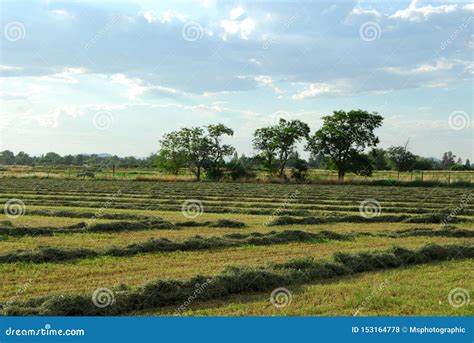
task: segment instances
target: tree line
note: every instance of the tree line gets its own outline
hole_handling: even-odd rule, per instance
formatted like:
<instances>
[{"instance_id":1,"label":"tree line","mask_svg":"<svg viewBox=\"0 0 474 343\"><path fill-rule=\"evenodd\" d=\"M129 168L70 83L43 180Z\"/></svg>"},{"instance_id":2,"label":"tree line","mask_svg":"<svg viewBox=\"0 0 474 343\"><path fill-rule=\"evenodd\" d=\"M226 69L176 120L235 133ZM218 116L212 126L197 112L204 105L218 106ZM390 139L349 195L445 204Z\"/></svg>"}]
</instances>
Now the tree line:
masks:
<instances>
[{"instance_id":1,"label":"tree line","mask_svg":"<svg viewBox=\"0 0 474 343\"><path fill-rule=\"evenodd\" d=\"M254 132L252 143L257 154L249 159L243 155L239 157L234 147L222 143L223 136L233 136L233 130L222 124L210 125L203 127L184 128L165 134L161 140L156 164L161 170L177 175L182 168L188 168L199 180L204 170L207 178L217 180L223 177L227 171L233 179L253 176L252 171L262 169L273 175L286 178L285 168L291 167L291 178L304 179L308 168L312 167L338 170L338 180L343 181L346 173L350 172L360 175L370 176L374 170L390 170L404 171L438 169L472 169L469 160L463 165L461 160L454 161L455 156L450 152L445 153L440 162L415 155L408 150L408 142L403 146L393 146L386 150L378 148L379 138L374 134L374 130L382 125L383 117L375 112L371 113L362 110L334 111L332 115L323 117L323 126L312 134L308 125L302 121L280 119L278 124L258 129ZM300 158L296 146L306 140L304 149L310 153L309 161ZM226 157L234 156L230 161L226 163Z\"/></svg>"},{"instance_id":2,"label":"tree line","mask_svg":"<svg viewBox=\"0 0 474 343\"><path fill-rule=\"evenodd\" d=\"M62 156L54 152L49 152L40 156L32 156L22 151L15 155L12 151L8 150L0 152L0 165L13 165L36 166L76 166L80 167L89 166L112 167L113 166L125 168L145 168L154 167L156 163L156 154L153 154L146 158L139 158L132 156L125 157L111 156L102 156L95 154L90 155L86 154L68 155Z\"/></svg>"},{"instance_id":3,"label":"tree line","mask_svg":"<svg viewBox=\"0 0 474 343\"><path fill-rule=\"evenodd\" d=\"M81 154L61 156L53 151L38 157L33 157L24 152L14 153L7 150L0 153L0 165L86 166L151 168L156 167L165 172L178 175L182 169L188 169L199 181L204 174L207 179L218 180L227 175L234 179L255 177L255 170L264 170L270 175L287 178L286 169L290 168L290 177L303 181L309 168L328 169L337 170L339 180L343 181L346 173L351 172L360 175L370 176L374 170L394 170L402 172L417 170L469 170L473 167L468 159L464 163L451 152L445 152L440 160L418 156L408 150L408 141L402 146L393 146L387 149L376 148L380 139L374 134L374 130L382 125L383 117L375 112L371 113L361 110L346 111L334 111L332 115L324 116L322 127L311 134L308 124L301 121L280 119L278 124L257 129L254 133L252 143L257 153L253 156L238 155L234 147L222 142L223 138L233 136L234 131L223 124L213 124L201 127L182 128L163 135L158 152L146 158L90 155ZM304 143L304 149L310 153L309 160L302 159L297 150L299 144Z\"/></svg>"}]
</instances>

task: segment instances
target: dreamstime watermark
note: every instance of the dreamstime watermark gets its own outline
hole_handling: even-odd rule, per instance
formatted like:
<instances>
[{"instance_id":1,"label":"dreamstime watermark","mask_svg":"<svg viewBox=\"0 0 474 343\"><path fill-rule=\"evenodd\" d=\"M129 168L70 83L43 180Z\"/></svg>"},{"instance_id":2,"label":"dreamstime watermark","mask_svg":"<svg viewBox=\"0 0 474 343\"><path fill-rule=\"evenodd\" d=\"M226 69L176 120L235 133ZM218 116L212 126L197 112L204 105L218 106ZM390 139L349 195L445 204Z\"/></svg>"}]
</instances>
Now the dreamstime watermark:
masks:
<instances>
[{"instance_id":1,"label":"dreamstime watermark","mask_svg":"<svg viewBox=\"0 0 474 343\"><path fill-rule=\"evenodd\" d=\"M94 213L93 217L92 217L88 220L86 225L89 226L93 224L96 220L101 218L103 215L105 210L110 207L115 200L121 195L121 190L118 190L118 191L108 198L106 202Z\"/></svg>"},{"instance_id":2,"label":"dreamstime watermark","mask_svg":"<svg viewBox=\"0 0 474 343\"><path fill-rule=\"evenodd\" d=\"M359 29L359 34L362 40L369 42L372 41L379 39L382 31L378 23L371 21L367 21L362 24Z\"/></svg>"},{"instance_id":3,"label":"dreamstime watermark","mask_svg":"<svg viewBox=\"0 0 474 343\"><path fill-rule=\"evenodd\" d=\"M469 115L465 112L463 111L458 110L451 112L451 113L448 118L448 124L450 128L457 131L469 128L471 125L471 119Z\"/></svg>"},{"instance_id":4,"label":"dreamstime watermark","mask_svg":"<svg viewBox=\"0 0 474 343\"><path fill-rule=\"evenodd\" d=\"M114 117L111 112L104 111L100 111L95 114L93 120L93 126L99 130L106 130L110 129L113 125L114 121Z\"/></svg>"},{"instance_id":5,"label":"dreamstime watermark","mask_svg":"<svg viewBox=\"0 0 474 343\"><path fill-rule=\"evenodd\" d=\"M378 201L374 198L370 198L361 202L359 208L360 215L364 218L369 219L376 217L380 215L382 210L380 202Z\"/></svg>"},{"instance_id":6,"label":"dreamstime watermark","mask_svg":"<svg viewBox=\"0 0 474 343\"><path fill-rule=\"evenodd\" d=\"M97 288L94 292L92 296L92 301L95 306L99 308L104 308L110 306L112 306L115 302L115 296L112 290L111 290L107 288Z\"/></svg>"},{"instance_id":7,"label":"dreamstime watermark","mask_svg":"<svg viewBox=\"0 0 474 343\"><path fill-rule=\"evenodd\" d=\"M456 308L471 304L470 303L470 296L469 291L463 288L454 288L449 292L448 297L448 301L450 305Z\"/></svg>"},{"instance_id":8,"label":"dreamstime watermark","mask_svg":"<svg viewBox=\"0 0 474 343\"><path fill-rule=\"evenodd\" d=\"M12 21L12 22L7 23L4 28L4 35L5 39L11 42L13 42L21 40L25 38L26 34L25 26L20 22L16 21Z\"/></svg>"},{"instance_id":9,"label":"dreamstime watermark","mask_svg":"<svg viewBox=\"0 0 474 343\"><path fill-rule=\"evenodd\" d=\"M462 23L458 27L449 37L449 38L440 44L440 49L443 50L445 49L456 40L459 35L467 29L474 18L473 16L469 16L467 19L465 18Z\"/></svg>"},{"instance_id":10,"label":"dreamstime watermark","mask_svg":"<svg viewBox=\"0 0 474 343\"><path fill-rule=\"evenodd\" d=\"M212 279L207 279L206 281L201 284L197 283L195 286L195 289L191 295L178 307L175 311L176 314L180 314L185 311L194 300L199 297L199 295L203 293L208 286L212 283Z\"/></svg>"},{"instance_id":11,"label":"dreamstime watermark","mask_svg":"<svg viewBox=\"0 0 474 343\"><path fill-rule=\"evenodd\" d=\"M363 302L358 305L357 307L352 310L352 314L353 316L357 316L360 311L365 307L367 307L373 299L373 298L379 294L388 286L389 282L386 278L385 280L372 290L372 292L365 298Z\"/></svg>"},{"instance_id":12,"label":"dreamstime watermark","mask_svg":"<svg viewBox=\"0 0 474 343\"><path fill-rule=\"evenodd\" d=\"M278 308L281 308L290 305L292 301L292 294L288 289L283 287L281 287L274 289L271 293L270 297L270 301L272 305Z\"/></svg>"},{"instance_id":13,"label":"dreamstime watermark","mask_svg":"<svg viewBox=\"0 0 474 343\"><path fill-rule=\"evenodd\" d=\"M462 199L458 206L456 206L456 208L450 212L451 213L445 217L441 222L441 226L445 226L452 222L455 217L464 210L466 204L470 203L474 195L472 192L467 195L463 193Z\"/></svg>"},{"instance_id":14,"label":"dreamstime watermark","mask_svg":"<svg viewBox=\"0 0 474 343\"><path fill-rule=\"evenodd\" d=\"M263 41L262 46L263 49L266 50L270 49L272 45L276 44L281 38L281 37L290 27L293 24L297 17L296 15L293 15L285 21L278 31Z\"/></svg>"},{"instance_id":15,"label":"dreamstime watermark","mask_svg":"<svg viewBox=\"0 0 474 343\"><path fill-rule=\"evenodd\" d=\"M190 21L186 23L185 23L182 28L182 38L187 41L191 42L196 41L203 38L204 30L203 28L198 22L194 21Z\"/></svg>"},{"instance_id":16,"label":"dreamstime watermark","mask_svg":"<svg viewBox=\"0 0 474 343\"><path fill-rule=\"evenodd\" d=\"M33 274L34 275L29 277L25 283L21 285L17 285L17 287L14 295L5 302L7 303L2 304L3 309L4 308L8 308L9 307L22 295L32 286L33 282L36 278L38 275L38 271L37 271Z\"/></svg>"},{"instance_id":17,"label":"dreamstime watermark","mask_svg":"<svg viewBox=\"0 0 474 343\"><path fill-rule=\"evenodd\" d=\"M4 205L4 213L7 217L11 219L15 219L20 217L24 215L26 212L26 206L25 204L22 200L14 198L13 199L9 199Z\"/></svg>"},{"instance_id":18,"label":"dreamstime watermark","mask_svg":"<svg viewBox=\"0 0 474 343\"><path fill-rule=\"evenodd\" d=\"M265 226L269 225L274 218L280 216L281 213L286 209L288 205L296 199L300 194L300 190L296 190L290 194L285 200L281 206L280 206L274 211L272 213L267 219L264 223Z\"/></svg>"},{"instance_id":19,"label":"dreamstime watermark","mask_svg":"<svg viewBox=\"0 0 474 343\"><path fill-rule=\"evenodd\" d=\"M194 219L202 215L204 211L204 207L201 201L196 199L188 199L183 202L181 209L183 216L189 219Z\"/></svg>"},{"instance_id":20,"label":"dreamstime watermark","mask_svg":"<svg viewBox=\"0 0 474 343\"><path fill-rule=\"evenodd\" d=\"M26 329L22 328L21 329L17 329L10 327L5 330L5 335L8 336L85 336L85 329L53 329L50 324L45 324L44 328L34 329L30 328Z\"/></svg>"},{"instance_id":21,"label":"dreamstime watermark","mask_svg":"<svg viewBox=\"0 0 474 343\"><path fill-rule=\"evenodd\" d=\"M113 14L104 27L99 30L84 46L84 49L87 50L94 46L99 40L103 38L106 34L113 26L120 17L118 14Z\"/></svg>"}]
</instances>

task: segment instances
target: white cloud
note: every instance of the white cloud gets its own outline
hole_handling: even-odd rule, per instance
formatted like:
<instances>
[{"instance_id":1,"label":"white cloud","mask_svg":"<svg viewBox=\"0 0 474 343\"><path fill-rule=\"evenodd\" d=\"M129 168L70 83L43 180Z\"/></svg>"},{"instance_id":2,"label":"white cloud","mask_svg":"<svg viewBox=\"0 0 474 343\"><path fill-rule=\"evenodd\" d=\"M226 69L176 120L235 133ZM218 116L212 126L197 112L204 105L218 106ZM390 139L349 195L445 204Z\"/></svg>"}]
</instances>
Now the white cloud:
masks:
<instances>
[{"instance_id":1,"label":"white cloud","mask_svg":"<svg viewBox=\"0 0 474 343\"><path fill-rule=\"evenodd\" d=\"M229 19L232 20L236 20L240 18L245 12L245 11L242 6L238 6L234 8L233 8L230 13Z\"/></svg>"},{"instance_id":2,"label":"white cloud","mask_svg":"<svg viewBox=\"0 0 474 343\"><path fill-rule=\"evenodd\" d=\"M221 37L226 41L229 35L239 35L243 40L248 40L249 36L254 30L256 25L255 20L245 16L245 10L240 6L239 6L232 9L230 13L229 18L221 21L219 26L224 29L225 33Z\"/></svg>"},{"instance_id":3,"label":"white cloud","mask_svg":"<svg viewBox=\"0 0 474 343\"><path fill-rule=\"evenodd\" d=\"M154 11L145 11L143 15L146 20L150 23L152 23L156 21L157 19L157 17Z\"/></svg>"},{"instance_id":4,"label":"white cloud","mask_svg":"<svg viewBox=\"0 0 474 343\"><path fill-rule=\"evenodd\" d=\"M78 75L83 74L87 71L83 68L65 68L63 71L49 75L39 77L39 80L51 82L70 84L75 84L79 83L79 80L71 75Z\"/></svg>"},{"instance_id":5,"label":"white cloud","mask_svg":"<svg viewBox=\"0 0 474 343\"><path fill-rule=\"evenodd\" d=\"M199 1L202 6L208 8L214 7L216 4L216 0L201 0Z\"/></svg>"},{"instance_id":6,"label":"white cloud","mask_svg":"<svg viewBox=\"0 0 474 343\"><path fill-rule=\"evenodd\" d=\"M243 76L238 76L239 79L250 80L256 81L258 85L262 86L266 86L273 90L275 93L279 94L283 93L283 90L278 87L272 77L267 75L247 75Z\"/></svg>"},{"instance_id":7,"label":"white cloud","mask_svg":"<svg viewBox=\"0 0 474 343\"><path fill-rule=\"evenodd\" d=\"M315 83L310 83L308 87L304 90L293 95L291 99L298 100L302 100L308 98L314 98L321 95L327 94L338 95L349 94L351 90L351 84L349 80L336 80L331 82Z\"/></svg>"},{"instance_id":8,"label":"white cloud","mask_svg":"<svg viewBox=\"0 0 474 343\"><path fill-rule=\"evenodd\" d=\"M23 67L19 67L7 65L0 65L0 72L3 71L17 71L25 69Z\"/></svg>"},{"instance_id":9,"label":"white cloud","mask_svg":"<svg viewBox=\"0 0 474 343\"><path fill-rule=\"evenodd\" d=\"M350 15L357 16L367 15L371 16L380 17L382 16L382 14L374 9L370 10L364 9L357 7L350 12Z\"/></svg>"},{"instance_id":10,"label":"white cloud","mask_svg":"<svg viewBox=\"0 0 474 343\"><path fill-rule=\"evenodd\" d=\"M448 4L437 6L428 5L426 6L418 7L418 0L414 0L410 3L409 7L403 10L399 10L393 14L390 18L406 20L417 22L420 22L426 20L432 16L444 14L451 13L457 10L458 6L455 4L448 5Z\"/></svg>"},{"instance_id":11,"label":"white cloud","mask_svg":"<svg viewBox=\"0 0 474 343\"><path fill-rule=\"evenodd\" d=\"M422 64L416 67L412 68L392 67L388 67L382 69L392 74L405 75L418 74L449 70L454 67L454 63L449 62L445 60L438 60L433 64Z\"/></svg>"}]
</instances>

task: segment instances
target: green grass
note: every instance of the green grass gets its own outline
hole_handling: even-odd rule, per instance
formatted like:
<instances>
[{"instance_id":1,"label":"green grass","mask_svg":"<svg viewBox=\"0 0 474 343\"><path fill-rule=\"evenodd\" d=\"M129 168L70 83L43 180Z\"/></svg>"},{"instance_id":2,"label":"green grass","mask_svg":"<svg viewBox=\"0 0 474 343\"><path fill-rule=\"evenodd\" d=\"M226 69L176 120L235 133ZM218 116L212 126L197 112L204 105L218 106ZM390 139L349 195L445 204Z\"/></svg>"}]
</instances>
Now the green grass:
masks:
<instances>
[{"instance_id":1,"label":"green grass","mask_svg":"<svg viewBox=\"0 0 474 343\"><path fill-rule=\"evenodd\" d=\"M473 316L472 304L456 308L449 304L448 297L450 290L456 287L467 289L470 293L474 292L471 281L474 277L472 269L472 261L465 261L452 261L407 267L400 269L365 273L348 277L342 277L299 286L292 286L288 287L292 295L292 302L285 307L277 308L270 303L270 292L264 292L230 296L220 299L193 302L181 315L188 316L351 316L359 308L357 315L362 316ZM135 311L130 315L176 315L176 307L170 306L153 310Z\"/></svg>"},{"instance_id":2,"label":"green grass","mask_svg":"<svg viewBox=\"0 0 474 343\"><path fill-rule=\"evenodd\" d=\"M24 215L13 219L6 217L0 210L0 221L9 220L14 227L47 228L58 229L90 220L92 215L99 210L111 218L97 218L96 223L119 223L119 219L132 222L145 217L158 217L172 223L188 221L181 211L181 203L187 199L200 199L204 205L203 214L191 220L201 223L225 219L246 223L244 228L183 227L177 230L148 230L90 233L70 233L51 236L14 236L0 235L0 255L20 250L28 252L43 247L62 249L76 249L85 248L99 251L114 246L121 247L154 239L165 238L179 243L197 235L203 238L232 234L267 233L271 231L300 230L315 233L325 230L341 233L360 232L379 233L418 228L440 229L441 225L434 223L423 224L400 222L377 223L373 221L314 224L297 224L268 227L269 218L274 219L282 215L279 210L300 212L297 218L359 216L358 206L364 200L375 197L381 204L381 215L415 216L425 212L444 215L458 209L463 199L473 193L472 188L359 186L229 183L163 182L79 180L16 178L2 178L0 185L1 203L13 198L22 199L27 209ZM350 241L325 241L322 245L309 242L221 248L217 250L161 252L124 257L100 257L57 263L16 263L0 265L0 303L13 298L28 299L56 294L89 293L100 286L109 288L122 284L137 287L157 279L189 279L198 274L215 275L232 265L261 266L269 262L281 263L293 258L315 257L325 259L338 252L353 253L365 250L381 250L396 245L413 249L428 243L447 244L473 244L474 238L435 237L423 236L397 238L360 236ZM294 293L292 305L281 309L274 308L268 301L269 293L244 294L192 304L185 315L347 315L356 304L363 301L377 284L388 278L390 284L361 311L360 315L467 315L467 308L454 309L446 305L446 292L455 287L468 287L470 261L454 261L369 273L322 282L289 287ZM473 201L462 204L464 211L456 216L464 221L455 226L474 231ZM133 314L169 315L174 309L162 308ZM108 200L119 191L120 195L108 205ZM299 195L291 201L286 200L296 191Z\"/></svg>"}]
</instances>

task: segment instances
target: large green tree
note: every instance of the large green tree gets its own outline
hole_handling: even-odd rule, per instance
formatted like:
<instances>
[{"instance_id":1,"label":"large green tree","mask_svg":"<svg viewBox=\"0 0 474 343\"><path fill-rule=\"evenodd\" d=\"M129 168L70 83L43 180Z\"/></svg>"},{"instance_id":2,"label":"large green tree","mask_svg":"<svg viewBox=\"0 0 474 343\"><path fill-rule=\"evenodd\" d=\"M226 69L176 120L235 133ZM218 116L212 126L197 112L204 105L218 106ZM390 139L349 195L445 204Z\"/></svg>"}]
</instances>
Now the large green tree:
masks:
<instances>
[{"instance_id":1,"label":"large green tree","mask_svg":"<svg viewBox=\"0 0 474 343\"><path fill-rule=\"evenodd\" d=\"M337 168L339 181L343 182L346 172L351 171L361 172L361 161L366 160L362 155L363 151L370 147L375 147L379 142L378 137L374 134L374 130L382 125L383 117L375 112L371 113L361 110L352 110L347 112L342 111L334 111L333 115L323 117L323 125L309 140L306 149L314 154L321 152L330 159L333 165ZM367 163L367 170L371 170L372 166Z\"/></svg>"},{"instance_id":2,"label":"large green tree","mask_svg":"<svg viewBox=\"0 0 474 343\"><path fill-rule=\"evenodd\" d=\"M255 149L259 151L265 162L266 169L270 172L278 171L280 177L284 176L284 169L290 155L296 147L297 143L301 142L303 138L308 138L310 130L307 124L299 120L290 120L280 119L278 124L273 126L257 129L254 134L253 145Z\"/></svg>"},{"instance_id":3,"label":"large green tree","mask_svg":"<svg viewBox=\"0 0 474 343\"><path fill-rule=\"evenodd\" d=\"M404 146L393 146L388 149L387 154L392 165L394 169L400 172L404 172L413 170L416 166L417 161L416 156L408 150L408 140Z\"/></svg>"},{"instance_id":4,"label":"large green tree","mask_svg":"<svg viewBox=\"0 0 474 343\"><path fill-rule=\"evenodd\" d=\"M220 177L221 168L224 163L224 157L234 154L235 149L231 146L227 144L222 144L222 136L226 135L233 136L233 130L222 124L215 124L203 128L199 127L184 128L165 134L160 142L160 150L158 154L158 160L161 165L166 167L166 169L175 171L184 166L190 169L197 179L201 180L202 171L206 170L210 177L216 178Z\"/></svg>"}]
</instances>

